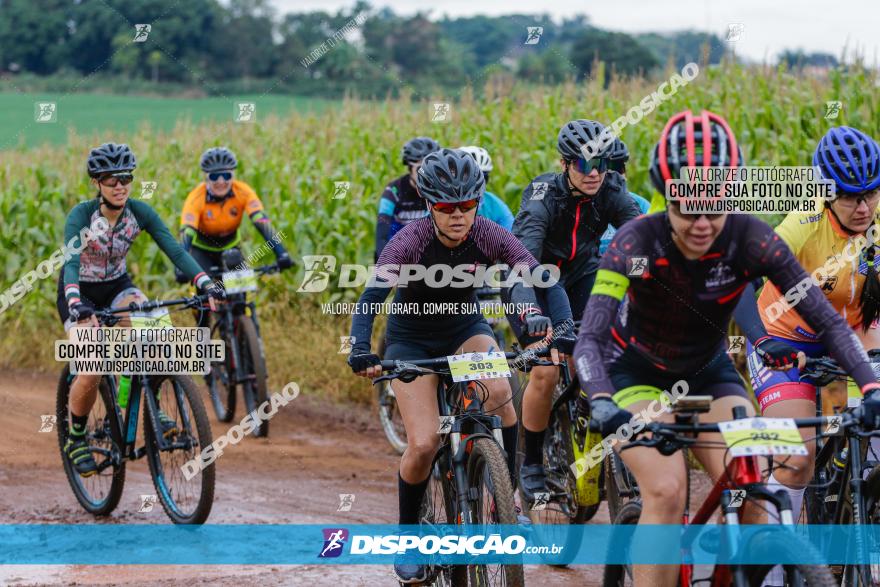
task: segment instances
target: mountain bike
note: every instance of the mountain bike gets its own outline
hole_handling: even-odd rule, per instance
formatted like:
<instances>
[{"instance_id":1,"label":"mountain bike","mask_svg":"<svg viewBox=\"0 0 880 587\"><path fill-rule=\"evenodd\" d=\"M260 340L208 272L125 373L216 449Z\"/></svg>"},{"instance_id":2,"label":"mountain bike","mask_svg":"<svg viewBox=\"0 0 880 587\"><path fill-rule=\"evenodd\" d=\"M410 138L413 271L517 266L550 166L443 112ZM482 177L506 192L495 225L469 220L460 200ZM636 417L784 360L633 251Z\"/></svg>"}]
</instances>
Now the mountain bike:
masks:
<instances>
[{"instance_id":1,"label":"mountain bike","mask_svg":"<svg viewBox=\"0 0 880 587\"><path fill-rule=\"evenodd\" d=\"M393 389L386 380L376 385L378 414L381 425L388 441L399 454L403 454L407 445L405 430L397 405ZM475 290L475 295L486 319L492 329L499 346L499 350L505 350L507 338L505 332L506 318L498 305L500 301L500 290L496 288L483 288ZM521 407L523 384L523 376L517 371L512 371L510 379L510 383L513 395L514 407L519 418L521 414ZM380 350L380 357L384 352L384 337L379 346Z\"/></svg>"},{"instance_id":2,"label":"mountain bike","mask_svg":"<svg viewBox=\"0 0 880 587\"><path fill-rule=\"evenodd\" d=\"M601 503L601 466L589 468L580 474L571 467L578 462L602 439L594 425L584 439L578 439L576 404L580 388L576 378L571 378L568 363L559 364L560 376L554 392L549 422L544 438L543 456L548 494L543 496L536 494L536 501L528 511L533 527L541 536L541 543L565 544L562 553L571 553L571 557L579 550L582 533L571 526L585 523L594 517ZM556 555L541 555L549 565L564 566L571 561Z\"/></svg>"},{"instance_id":3,"label":"mountain bike","mask_svg":"<svg viewBox=\"0 0 880 587\"><path fill-rule=\"evenodd\" d=\"M509 474L505 451L516 448L503 446L500 417L483 412L486 389L480 381L453 382L449 360L445 358L409 361L381 361L383 375L373 380L375 384L395 380L411 381L423 375L439 375L437 396L441 425L441 445L434 459L420 515L420 525L425 526L446 525L517 525L512 483ZM432 565L427 584L454 585L496 585L519 586L523 584L523 568L521 564L493 565L439 565ZM518 358L518 353L504 353L508 361ZM533 364L553 364L535 359Z\"/></svg>"},{"instance_id":4,"label":"mountain bike","mask_svg":"<svg viewBox=\"0 0 880 587\"><path fill-rule=\"evenodd\" d=\"M246 268L239 248L225 250L221 257L221 267L212 266L207 273L215 281L222 279L227 298L215 314L211 328L212 336L225 342L225 362L212 364L212 370L206 377L210 397L219 422L231 422L235 416L237 389L241 387L247 414L251 413L267 400L267 372L255 302L247 300L247 293L257 289L257 276L272 273L280 270L277 264L253 268ZM268 436L269 420L260 419L260 424L252 431L255 438Z\"/></svg>"},{"instance_id":5,"label":"mountain bike","mask_svg":"<svg viewBox=\"0 0 880 587\"><path fill-rule=\"evenodd\" d=\"M203 524L209 516L213 501L215 478L214 464L208 465L187 481L181 470L182 465L197 456L202 448L212 444L212 435L208 418L200 396L190 377L179 375L102 376L99 386L99 396L89 414L86 438L97 464L97 474L84 478L79 475L65 454L64 447L69 437L69 392L73 377L68 364L63 370L57 387L56 412L59 446L67 479L78 501L86 511L95 515L108 515L118 506L124 487L126 461L136 460L146 456L158 499L169 518L176 524ZM173 306L197 307L207 300L206 295L174 300L148 302L94 311L99 323L104 326L112 326L120 321L124 312L148 312ZM176 421L178 432L169 439L162 437L158 420L160 406L167 416ZM137 447L137 426L142 397L144 445ZM127 399L120 395L120 384L130 382L130 390Z\"/></svg>"},{"instance_id":6,"label":"mountain bike","mask_svg":"<svg viewBox=\"0 0 880 587\"><path fill-rule=\"evenodd\" d=\"M869 438L880 437L880 431L870 431L852 426L838 429L842 433L830 436L821 435L818 429L814 477L805 492L804 505L807 523L814 524L853 525L880 524L880 466L877 461L879 456L869 449ZM880 585L880 554L875 548L869 564L834 565L832 569L842 585L872 587ZM817 415L822 413L821 388L836 380L846 379L847 375L831 357L808 359L801 376L817 386ZM880 350L873 350L868 353L874 364L880 361Z\"/></svg>"},{"instance_id":7,"label":"mountain bike","mask_svg":"<svg viewBox=\"0 0 880 587\"><path fill-rule=\"evenodd\" d=\"M821 560L820 556L812 546L795 534L791 503L786 492L771 490L765 485L757 456L733 452L725 473L714 485L698 511L691 520L687 504L683 520L685 527L683 542L688 548L703 525L710 523L715 512L721 508L725 524L720 534L723 552L779 552L782 559L799 557ZM638 446L653 447L666 456L693 446L716 446L731 451L735 443L729 447L723 443L698 442L697 434L719 432L731 423L699 423L699 414L709 412L712 396L690 396L673 403L674 423L654 422L647 424L640 434L651 433L651 438L637 437L622 447L621 451ZM775 564L715 564L711 577L694 580L692 563L683 562L680 569L679 580L682 587L705 581L716 586L758 587ZM741 507L747 502L769 501L777 507L783 525L793 529L784 542L768 531L758 531L747 538L745 544L739 544ZM824 565L784 564L785 585L830 587L837 584L829 569ZM604 587L632 585L632 565L611 564L605 567L603 582ZM633 500L623 505L614 520L615 525L637 524L641 511L641 501ZM756 426L756 436L748 429L747 436L752 439L763 438L757 428L766 427L769 420L762 418L747 419L745 409L740 406L733 409L733 420ZM806 428L828 425L830 419L826 417L791 420L793 428ZM688 476L686 505L690 496L690 482ZM801 436L795 431L799 443Z\"/></svg>"}]
</instances>

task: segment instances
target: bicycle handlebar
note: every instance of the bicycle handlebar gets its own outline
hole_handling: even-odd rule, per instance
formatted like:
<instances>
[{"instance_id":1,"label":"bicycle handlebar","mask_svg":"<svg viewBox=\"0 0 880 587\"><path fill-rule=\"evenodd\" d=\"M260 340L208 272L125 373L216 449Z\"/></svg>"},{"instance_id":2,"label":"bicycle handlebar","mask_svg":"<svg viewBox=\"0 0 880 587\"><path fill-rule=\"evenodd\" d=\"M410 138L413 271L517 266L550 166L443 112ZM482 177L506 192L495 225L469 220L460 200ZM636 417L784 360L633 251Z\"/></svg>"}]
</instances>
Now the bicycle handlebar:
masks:
<instances>
[{"instance_id":1,"label":"bicycle handlebar","mask_svg":"<svg viewBox=\"0 0 880 587\"><path fill-rule=\"evenodd\" d=\"M161 308L182 305L188 307L194 307L206 302L210 296L209 294L202 294L194 296L170 300L159 300L143 302L142 303L132 302L126 306L122 306L106 308L94 311L94 314L100 323L114 321L116 314L127 312L149 312Z\"/></svg>"},{"instance_id":2,"label":"bicycle handlebar","mask_svg":"<svg viewBox=\"0 0 880 587\"><path fill-rule=\"evenodd\" d=\"M671 454L678 450L692 445L697 442L697 435L703 433L717 433L721 430L719 423L680 423L650 422L638 434L652 433L652 438L638 438L621 447L624 450L638 446L658 448L664 454ZM847 412L837 415L794 419L795 427L800 428L809 428L828 425L834 419L839 418L839 429L844 429L862 423L860 418Z\"/></svg>"},{"instance_id":3,"label":"bicycle handlebar","mask_svg":"<svg viewBox=\"0 0 880 587\"><path fill-rule=\"evenodd\" d=\"M388 380L413 378L424 375L449 373L449 365L446 357L429 359L421 359L409 361L403 360L384 360L380 362L384 374L372 380L373 384ZM534 351L527 350L519 353L505 351L504 355L509 364L523 359L522 366L553 366L553 362L540 359L550 355L550 348Z\"/></svg>"},{"instance_id":4,"label":"bicycle handlebar","mask_svg":"<svg viewBox=\"0 0 880 587\"><path fill-rule=\"evenodd\" d=\"M267 265L254 268L249 268L258 274L267 274L281 271L279 266L276 262L275 264ZM212 266L205 272L213 279L218 277L222 277L222 274L227 271L232 271L232 269L224 270L222 267Z\"/></svg>"}]
</instances>

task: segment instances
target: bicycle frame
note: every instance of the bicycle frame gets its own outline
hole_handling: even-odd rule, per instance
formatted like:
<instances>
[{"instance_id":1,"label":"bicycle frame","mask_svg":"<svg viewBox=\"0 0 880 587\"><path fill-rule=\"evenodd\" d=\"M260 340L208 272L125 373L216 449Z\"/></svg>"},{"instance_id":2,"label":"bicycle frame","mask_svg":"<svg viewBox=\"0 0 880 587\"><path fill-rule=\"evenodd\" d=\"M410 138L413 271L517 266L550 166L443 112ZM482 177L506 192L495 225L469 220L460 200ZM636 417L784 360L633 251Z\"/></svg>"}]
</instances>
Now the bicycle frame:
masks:
<instances>
[{"instance_id":1,"label":"bicycle frame","mask_svg":"<svg viewBox=\"0 0 880 587\"><path fill-rule=\"evenodd\" d=\"M491 438L504 449L501 431L501 416L484 414L476 383L472 381L458 383L452 382L451 376L445 375L440 378L437 389L438 406L441 417L452 417L453 421L449 433L450 461L458 502L456 517L456 524L475 524L472 510L469 506L470 497L467 484L467 475L465 467L474 439L481 437ZM458 393L455 388L461 388L462 410L459 414L452 413L456 406L455 397Z\"/></svg>"}]
</instances>

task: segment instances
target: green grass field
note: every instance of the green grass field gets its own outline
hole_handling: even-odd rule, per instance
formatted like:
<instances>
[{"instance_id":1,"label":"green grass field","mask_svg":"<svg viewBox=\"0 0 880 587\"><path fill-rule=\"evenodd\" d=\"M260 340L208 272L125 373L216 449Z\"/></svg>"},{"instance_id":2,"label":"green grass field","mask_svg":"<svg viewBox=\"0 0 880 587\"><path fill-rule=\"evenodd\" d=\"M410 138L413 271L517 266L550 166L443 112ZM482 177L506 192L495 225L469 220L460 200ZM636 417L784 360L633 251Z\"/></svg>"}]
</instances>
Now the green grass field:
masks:
<instances>
[{"instance_id":1,"label":"green grass field","mask_svg":"<svg viewBox=\"0 0 880 587\"><path fill-rule=\"evenodd\" d=\"M286 96L267 96L247 95L230 98L204 98L192 99L103 95L104 94L0 93L0 151L14 147L28 147L46 143L61 144L67 142L71 133L86 137L101 137L131 133L145 125L154 131L171 131L178 121L187 120L196 124L233 120L237 102L251 102L256 104L257 120L269 114L286 116L292 112L320 112L340 103L336 101ZM49 123L35 122L35 104L39 102L56 102L57 121Z\"/></svg>"}]
</instances>

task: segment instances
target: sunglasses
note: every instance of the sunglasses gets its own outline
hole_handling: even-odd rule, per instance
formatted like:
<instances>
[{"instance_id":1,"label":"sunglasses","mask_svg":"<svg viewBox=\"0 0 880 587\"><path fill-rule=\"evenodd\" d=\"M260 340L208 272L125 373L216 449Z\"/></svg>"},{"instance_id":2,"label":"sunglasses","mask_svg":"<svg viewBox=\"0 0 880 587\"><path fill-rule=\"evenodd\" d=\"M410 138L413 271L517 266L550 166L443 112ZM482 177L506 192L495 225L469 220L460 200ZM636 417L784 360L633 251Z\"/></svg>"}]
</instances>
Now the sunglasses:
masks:
<instances>
[{"instance_id":1,"label":"sunglasses","mask_svg":"<svg viewBox=\"0 0 880 587\"><path fill-rule=\"evenodd\" d=\"M615 162L609 161L608 165L608 169L620 173L622 173L625 168L625 162L621 161L617 161Z\"/></svg>"},{"instance_id":2,"label":"sunglasses","mask_svg":"<svg viewBox=\"0 0 880 587\"><path fill-rule=\"evenodd\" d=\"M688 221L692 224L696 222L700 217L705 216L710 221L714 221L726 215L723 213L712 213L690 214L685 214L681 212L680 206L680 202L670 202L669 208L673 210L676 215Z\"/></svg>"},{"instance_id":3,"label":"sunglasses","mask_svg":"<svg viewBox=\"0 0 880 587\"><path fill-rule=\"evenodd\" d=\"M480 198L454 203L432 203L432 209L444 214L451 214L458 210L464 213L474 209L480 204Z\"/></svg>"},{"instance_id":4,"label":"sunglasses","mask_svg":"<svg viewBox=\"0 0 880 587\"><path fill-rule=\"evenodd\" d=\"M576 169L583 174L589 174L595 169L600 173L604 172L608 169L609 161L606 157L599 157L597 158L588 159L580 158L573 161Z\"/></svg>"},{"instance_id":5,"label":"sunglasses","mask_svg":"<svg viewBox=\"0 0 880 587\"><path fill-rule=\"evenodd\" d=\"M869 192L865 192L858 194L847 194L840 197L837 200L841 206L848 208L855 208L863 202L867 203L869 205L875 205L880 199L880 190L874 190Z\"/></svg>"},{"instance_id":6,"label":"sunglasses","mask_svg":"<svg viewBox=\"0 0 880 587\"><path fill-rule=\"evenodd\" d=\"M102 186L113 188L120 184L124 186L129 185L133 180L133 175L125 173L126 174L114 174L100 179L99 182Z\"/></svg>"},{"instance_id":7,"label":"sunglasses","mask_svg":"<svg viewBox=\"0 0 880 587\"><path fill-rule=\"evenodd\" d=\"M232 177L234 173L227 171L225 172L213 172L208 174L209 180L213 182L221 179L225 181L229 181Z\"/></svg>"}]
</instances>

